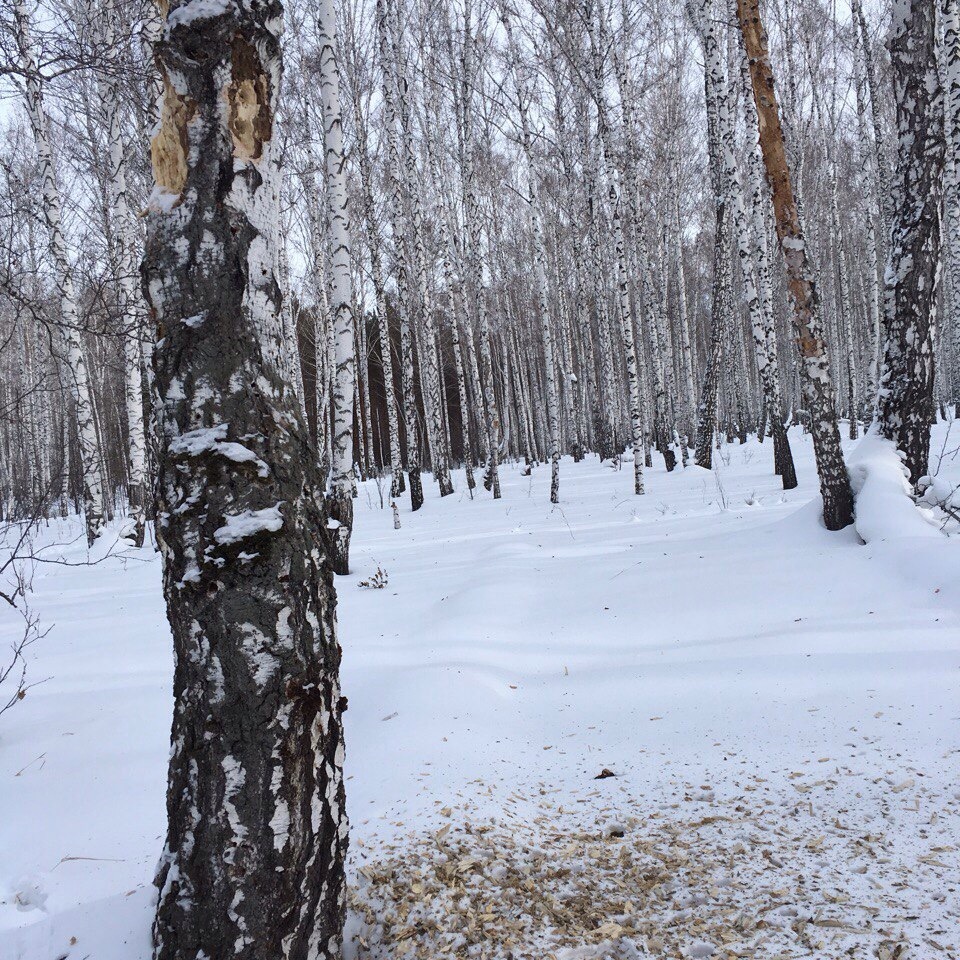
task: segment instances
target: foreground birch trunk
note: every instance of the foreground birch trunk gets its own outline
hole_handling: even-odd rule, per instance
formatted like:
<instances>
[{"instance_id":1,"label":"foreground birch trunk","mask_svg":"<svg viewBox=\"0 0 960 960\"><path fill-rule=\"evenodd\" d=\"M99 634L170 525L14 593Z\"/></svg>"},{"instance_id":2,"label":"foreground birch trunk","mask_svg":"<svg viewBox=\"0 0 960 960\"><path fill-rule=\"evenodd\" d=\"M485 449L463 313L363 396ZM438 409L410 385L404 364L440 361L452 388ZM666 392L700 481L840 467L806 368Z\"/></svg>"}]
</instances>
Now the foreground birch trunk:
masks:
<instances>
[{"instance_id":1,"label":"foreground birch trunk","mask_svg":"<svg viewBox=\"0 0 960 960\"><path fill-rule=\"evenodd\" d=\"M928 470L930 427L935 420L934 393L935 370L934 357L940 239L940 208L943 185L944 149L941 92L937 81L935 5L927 0L903 0L895 6L890 46L897 114L897 140L896 192L884 291L884 352L877 416L882 433L897 444L914 485Z\"/></svg>"},{"instance_id":2,"label":"foreground birch trunk","mask_svg":"<svg viewBox=\"0 0 960 960\"><path fill-rule=\"evenodd\" d=\"M954 352L954 381L952 385L953 398L956 405L955 416L960 416L960 0L942 0L942 22L943 36L942 59L947 160L944 172L945 216L945 249L949 302L951 308Z\"/></svg>"},{"instance_id":3,"label":"foreground birch trunk","mask_svg":"<svg viewBox=\"0 0 960 960\"><path fill-rule=\"evenodd\" d=\"M818 316L819 304L812 266L808 257L792 185L765 30L759 15L759 0L737 0L737 13L748 59L758 116L760 142L768 180L771 186L776 228L784 258L801 362L801 390L809 412L823 503L825 526L831 530L841 529L853 522L853 497L840 443L826 343L821 332Z\"/></svg>"},{"instance_id":4,"label":"foreground birch trunk","mask_svg":"<svg viewBox=\"0 0 960 960\"><path fill-rule=\"evenodd\" d=\"M208 958L330 960L340 957L345 900L343 861L348 836L342 775L343 745L334 590L321 539L325 530L321 480L295 393L280 375L280 289L274 269L279 172L273 136L281 63L282 5L271 0L235 0L229 7L173 1L157 51L164 78L162 118L151 148L155 185L149 206L143 270L144 288L159 337L154 354L154 409L158 454L158 539L164 559L164 588L175 651L175 704L167 799L168 833L156 880L159 896L154 931L156 960Z\"/></svg>"},{"instance_id":5,"label":"foreground birch trunk","mask_svg":"<svg viewBox=\"0 0 960 960\"><path fill-rule=\"evenodd\" d=\"M942 0L943 47L942 60L944 99L944 128L946 132L947 155L943 175L944 197L944 243L947 274L947 296L952 316L953 338L953 401L957 404L954 416L960 415L960 0Z\"/></svg>"}]
</instances>

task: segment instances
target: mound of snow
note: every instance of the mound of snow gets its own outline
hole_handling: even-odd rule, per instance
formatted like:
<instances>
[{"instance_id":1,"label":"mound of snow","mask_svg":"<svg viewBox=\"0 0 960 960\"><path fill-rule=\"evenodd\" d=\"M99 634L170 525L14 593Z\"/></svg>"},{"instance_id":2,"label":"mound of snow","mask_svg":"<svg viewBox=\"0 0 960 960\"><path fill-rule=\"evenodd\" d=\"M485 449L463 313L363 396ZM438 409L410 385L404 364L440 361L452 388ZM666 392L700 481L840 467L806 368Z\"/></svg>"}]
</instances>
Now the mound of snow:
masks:
<instances>
[{"instance_id":1,"label":"mound of snow","mask_svg":"<svg viewBox=\"0 0 960 960\"><path fill-rule=\"evenodd\" d=\"M943 536L914 501L907 474L894 443L871 430L860 442L848 458L848 469L855 498L855 528L864 542L913 537L938 538Z\"/></svg>"}]
</instances>

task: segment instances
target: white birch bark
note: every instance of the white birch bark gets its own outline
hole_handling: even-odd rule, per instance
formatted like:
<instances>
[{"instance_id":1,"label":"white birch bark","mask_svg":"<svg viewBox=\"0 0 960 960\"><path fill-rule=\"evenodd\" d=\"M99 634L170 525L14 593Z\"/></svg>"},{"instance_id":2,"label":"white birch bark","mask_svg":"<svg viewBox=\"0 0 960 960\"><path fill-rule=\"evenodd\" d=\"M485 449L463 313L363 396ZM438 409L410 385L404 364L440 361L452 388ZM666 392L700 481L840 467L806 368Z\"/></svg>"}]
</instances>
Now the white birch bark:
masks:
<instances>
[{"instance_id":1,"label":"white birch bark","mask_svg":"<svg viewBox=\"0 0 960 960\"><path fill-rule=\"evenodd\" d=\"M559 503L560 417L559 401L557 388L554 343L549 306L549 297L541 204L528 110L527 106L530 96L522 70L510 20L514 15L508 0L502 0L500 7L501 18L507 34L514 82L517 94L523 152L526 160L527 188L527 201L533 237L534 273L537 301L536 306L543 342L548 426L548 453L551 464L551 478L550 497L551 503Z\"/></svg>"},{"instance_id":2,"label":"white birch bark","mask_svg":"<svg viewBox=\"0 0 960 960\"><path fill-rule=\"evenodd\" d=\"M465 285L459 282L455 274L455 263L459 259L453 237L454 218L447 196L434 142L431 124L424 118L424 140L428 163L435 192L439 195L440 213L438 220L443 267L450 305L450 324L456 373L466 479L470 492L476 487L471 448L470 414L464 363L459 330L462 312L465 317L468 312L464 301ZM439 115L439 105L436 95L436 82L431 66L428 84L428 94L427 113L433 115Z\"/></svg>"},{"instance_id":3,"label":"white birch bark","mask_svg":"<svg viewBox=\"0 0 960 960\"><path fill-rule=\"evenodd\" d=\"M143 410L143 390L141 341L144 311L134 253L136 242L127 196L127 168L122 129L118 53L116 49L115 10L114 0L104 0L100 6L99 23L108 65L99 82L109 149L109 165L106 177L106 187L114 218L114 236L117 289L121 315L124 356L124 396L128 427L128 494L131 526L128 534L136 546L142 546L145 532L146 485L145 469L146 447ZM86 1L91 20L97 17L96 5L90 0Z\"/></svg>"},{"instance_id":4,"label":"white birch bark","mask_svg":"<svg viewBox=\"0 0 960 960\"><path fill-rule=\"evenodd\" d=\"M377 0L376 11L379 65L381 73L388 155L387 163L390 187L389 205L394 247L397 293L395 304L400 320L401 366L401 396L398 400L405 417L407 468L412 511L420 510L424 502L420 473L419 430L414 392L413 334L411 329L409 309L409 290L404 238L405 223L403 193L403 178L397 127L397 94L393 76L392 57L386 0Z\"/></svg>"},{"instance_id":5,"label":"white birch bark","mask_svg":"<svg viewBox=\"0 0 960 960\"><path fill-rule=\"evenodd\" d=\"M383 241L377 222L374 198L373 173L367 119L362 110L358 76L359 71L357 43L350 44L349 56L353 59L348 61L353 75L354 87L352 98L356 144L355 154L359 168L364 227L378 329L386 411L391 478L391 499L397 499L405 489L398 413L394 382L393 355L385 291L385 281L381 248Z\"/></svg>"},{"instance_id":6,"label":"white birch bark","mask_svg":"<svg viewBox=\"0 0 960 960\"><path fill-rule=\"evenodd\" d=\"M939 273L940 228L944 162L943 97L937 78L936 49L936 8L927 0L899 0L894 8L890 45L897 110L897 138L896 199L884 288L884 356L878 407L878 422L883 435L896 442L914 485L928 472L930 428L935 416L934 402L935 360L934 351Z\"/></svg>"},{"instance_id":7,"label":"white birch bark","mask_svg":"<svg viewBox=\"0 0 960 960\"><path fill-rule=\"evenodd\" d=\"M870 337L866 393L867 417L873 416L878 386L881 342L881 322L879 269L879 252L877 225L882 223L882 212L879 194L881 188L877 166L877 156L868 126L866 97L867 87L859 28L856 33L858 40L854 52L854 78L858 132L858 155L865 173L865 191L860 203L865 230L865 240L867 256L866 273L868 325Z\"/></svg>"},{"instance_id":8,"label":"white birch bark","mask_svg":"<svg viewBox=\"0 0 960 960\"><path fill-rule=\"evenodd\" d=\"M350 248L351 240L342 128L336 18L334 0L318 0L317 13L321 99L323 106L327 211L331 253L329 270L334 350L332 455L329 503L331 537L334 547L332 563L335 572L342 575L349 573L349 546L353 523L354 453L354 403L356 367Z\"/></svg>"},{"instance_id":9,"label":"white birch bark","mask_svg":"<svg viewBox=\"0 0 960 960\"><path fill-rule=\"evenodd\" d=\"M952 328L953 340L953 381L951 385L956 415L960 417L960 0L942 0L942 58L946 152L946 163L944 172L945 240L944 249L949 306L952 311L951 323L944 326L946 331Z\"/></svg>"},{"instance_id":10,"label":"white birch bark","mask_svg":"<svg viewBox=\"0 0 960 960\"><path fill-rule=\"evenodd\" d=\"M75 297L73 279L61 222L61 201L50 142L47 118L43 101L42 81L31 49L28 6L20 2L13 10L21 65L25 75L26 103L36 146L42 180L44 218L47 227L50 252L55 268L55 281L60 302L64 356L76 415L83 481L86 535L90 545L101 534L107 515L107 506L102 474L102 457L85 353L81 338L80 320Z\"/></svg>"},{"instance_id":11,"label":"white birch bark","mask_svg":"<svg viewBox=\"0 0 960 960\"><path fill-rule=\"evenodd\" d=\"M880 111L880 104L884 98L878 84L872 44L867 23L860 0L851 0L851 7L855 28L858 33L859 43L858 48L862 53L862 63L869 95L873 133L874 156L877 185L878 210L883 228L882 232L885 238L889 233L893 216L893 201L892 178L884 150L885 139L883 135Z\"/></svg>"},{"instance_id":12,"label":"white birch bark","mask_svg":"<svg viewBox=\"0 0 960 960\"><path fill-rule=\"evenodd\" d=\"M388 0L388 22L392 41L390 62L396 94L403 154L402 172L409 215L408 222L417 290L417 306L421 315L417 330L421 337L420 372L425 388L423 392L427 431L434 474L442 497L453 493L443 421L443 395L440 370L437 359L437 340L425 247L421 193L411 126L406 60L402 53L395 0Z\"/></svg>"}]
</instances>

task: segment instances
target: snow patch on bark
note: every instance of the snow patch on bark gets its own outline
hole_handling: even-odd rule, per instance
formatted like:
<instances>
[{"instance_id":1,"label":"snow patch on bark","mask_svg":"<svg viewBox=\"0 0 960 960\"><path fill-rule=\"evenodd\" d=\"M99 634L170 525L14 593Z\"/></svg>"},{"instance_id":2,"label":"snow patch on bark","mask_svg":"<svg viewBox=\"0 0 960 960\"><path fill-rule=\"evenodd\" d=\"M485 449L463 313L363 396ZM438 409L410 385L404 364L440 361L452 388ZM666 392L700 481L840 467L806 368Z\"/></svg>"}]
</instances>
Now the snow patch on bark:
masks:
<instances>
[{"instance_id":1,"label":"snow patch on bark","mask_svg":"<svg viewBox=\"0 0 960 960\"><path fill-rule=\"evenodd\" d=\"M256 465L259 476L266 477L270 474L267 464L246 447L239 443L226 440L228 428L227 424L218 424L211 427L201 428L187 432L172 441L169 448L171 455L178 456L196 457L209 453L216 454L237 463L252 463Z\"/></svg>"},{"instance_id":2,"label":"snow patch on bark","mask_svg":"<svg viewBox=\"0 0 960 960\"><path fill-rule=\"evenodd\" d=\"M233 11L234 7L232 0L189 0L191 1L179 7L170 14L167 20L167 29L171 30L177 27L187 25L201 19L210 19Z\"/></svg>"},{"instance_id":3,"label":"snow patch on bark","mask_svg":"<svg viewBox=\"0 0 960 960\"><path fill-rule=\"evenodd\" d=\"M258 510L246 510L239 514L225 516L225 523L214 532L214 538L220 545L227 545L263 533L274 533L279 531L283 524L283 518L278 505Z\"/></svg>"}]
</instances>

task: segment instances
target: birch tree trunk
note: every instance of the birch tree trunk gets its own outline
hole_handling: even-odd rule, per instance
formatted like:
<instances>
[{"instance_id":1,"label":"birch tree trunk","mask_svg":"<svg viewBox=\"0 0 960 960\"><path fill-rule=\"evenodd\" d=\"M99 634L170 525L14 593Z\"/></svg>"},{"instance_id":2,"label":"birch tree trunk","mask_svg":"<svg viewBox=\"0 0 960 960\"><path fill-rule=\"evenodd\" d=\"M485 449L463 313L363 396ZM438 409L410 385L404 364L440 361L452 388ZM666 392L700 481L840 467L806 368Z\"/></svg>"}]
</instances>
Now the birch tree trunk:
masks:
<instances>
[{"instance_id":1,"label":"birch tree trunk","mask_svg":"<svg viewBox=\"0 0 960 960\"><path fill-rule=\"evenodd\" d=\"M862 52L864 74L869 95L873 133L874 159L877 183L877 194L878 212L885 236L889 232L893 215L893 191L890 171L883 148L885 141L882 131L880 107L883 98L878 87L872 44L867 23L860 0L851 0L851 7L854 24L859 36L859 48Z\"/></svg>"},{"instance_id":2,"label":"birch tree trunk","mask_svg":"<svg viewBox=\"0 0 960 960\"><path fill-rule=\"evenodd\" d=\"M630 404L631 438L633 456L634 490L635 495L644 495L643 465L644 461L644 444L641 402L641 388L633 323L629 301L629 278L627 272L624 234L620 212L620 197L612 183L609 189L613 213L615 253L618 267L617 278L617 292L624 346Z\"/></svg>"},{"instance_id":3,"label":"birch tree trunk","mask_svg":"<svg viewBox=\"0 0 960 960\"><path fill-rule=\"evenodd\" d=\"M460 336L460 313L468 323L469 307L466 301L466 284L457 281L453 265L460 260L454 238L456 223L448 198L435 145L433 127L427 116L441 116L436 75L435 51L431 49L427 67L426 95L427 107L423 120L424 134L424 145L433 186L439 198L440 214L438 222L445 280L448 290L450 306L450 326L456 374L465 474L468 490L472 492L476 485L471 446L470 412L467 388L466 373ZM461 274L465 271L461 260Z\"/></svg>"},{"instance_id":4,"label":"birch tree trunk","mask_svg":"<svg viewBox=\"0 0 960 960\"><path fill-rule=\"evenodd\" d=\"M321 482L294 392L279 374L280 289L274 269L279 170L273 135L281 62L282 6L271 0L240 0L199 10L188 0L172 0L157 52L165 80L162 119L151 146L155 186L149 205L143 286L160 334L154 355L155 424L158 441L158 539L164 559L164 588L176 655L174 716L167 801L168 835L156 880L160 895L154 927L155 960L196 960L197 956L254 960L281 955L292 960L338 960L346 900L343 863L348 835L342 774L343 746L334 588L324 553L325 524Z\"/></svg>"},{"instance_id":5,"label":"birch tree trunk","mask_svg":"<svg viewBox=\"0 0 960 960\"><path fill-rule=\"evenodd\" d=\"M949 300L952 311L954 362L952 390L956 416L960 416L960 0L942 0L943 58L943 77L946 143L946 162L944 174L945 238L945 254Z\"/></svg>"},{"instance_id":6,"label":"birch tree trunk","mask_svg":"<svg viewBox=\"0 0 960 960\"><path fill-rule=\"evenodd\" d=\"M354 80L353 102L357 160L360 175L364 225L376 311L385 399L391 476L391 499L397 499L405 490L400 439L399 421L394 381L392 346L387 307L381 246L383 242L377 223L374 201L373 174L369 143L368 125L361 109L361 95L358 82L357 45L354 41L348 46Z\"/></svg>"},{"instance_id":7,"label":"birch tree trunk","mask_svg":"<svg viewBox=\"0 0 960 960\"><path fill-rule=\"evenodd\" d=\"M103 0L99 17L108 65L99 85L109 146L109 165L106 178L107 191L114 215L117 276L117 287L123 330L124 368L124 396L128 427L128 476L127 489L130 511L130 538L136 546L142 546L145 532L146 485L145 470L146 443L144 427L141 334L143 310L135 264L135 240L127 197L126 162L121 123L121 101L119 89L119 68L114 19L116 15L114 0ZM87 0L87 11L96 18L95 5Z\"/></svg>"},{"instance_id":8,"label":"birch tree trunk","mask_svg":"<svg viewBox=\"0 0 960 960\"><path fill-rule=\"evenodd\" d=\"M31 48L28 6L20 2L13 10L21 64L25 75L26 103L36 146L42 182L44 218L47 226L49 247L54 266L54 278L60 303L62 348L76 417L83 483L86 536L91 545L102 531L107 517L107 504L102 475L102 459L86 357L81 337L80 320L75 297L73 280L61 223L61 199L55 171L43 98L42 83Z\"/></svg>"},{"instance_id":9,"label":"birch tree trunk","mask_svg":"<svg viewBox=\"0 0 960 960\"><path fill-rule=\"evenodd\" d=\"M319 0L317 7L317 28L319 44L320 89L324 122L325 164L327 212L331 251L329 270L334 347L332 457L330 487L328 498L331 561L335 574L349 574L349 547L353 521L354 453L353 425L356 369L353 303L350 269L350 227L343 143L335 11L334 0Z\"/></svg>"},{"instance_id":10,"label":"birch tree trunk","mask_svg":"<svg viewBox=\"0 0 960 960\"><path fill-rule=\"evenodd\" d=\"M765 412L769 421L773 441L775 471L781 478L783 489L794 489L798 484L793 456L784 420L782 393L765 218L763 212L763 158L759 138L759 122L753 94L748 60L743 48L741 35L741 73L744 90L743 105L747 136L747 164L749 235L748 240L752 248L759 298L759 315L750 314L760 376L765 400ZM762 331L755 322L759 321Z\"/></svg>"},{"instance_id":11,"label":"birch tree trunk","mask_svg":"<svg viewBox=\"0 0 960 960\"><path fill-rule=\"evenodd\" d=\"M388 25L393 27L390 64L397 93L397 103L403 152L402 170L409 215L408 220L417 288L417 306L421 315L418 330L422 336L419 354L427 431L434 474L442 498L453 493L443 421L443 394L440 370L437 359L437 341L425 247L421 197L422 188L418 180L410 117L410 109L405 59L401 50L396 10L389 6L398 0L388 0Z\"/></svg>"},{"instance_id":12,"label":"birch tree trunk","mask_svg":"<svg viewBox=\"0 0 960 960\"><path fill-rule=\"evenodd\" d=\"M679 191L674 183L672 190L673 201L670 206L674 216L673 242L671 249L676 269L675 276L677 303L677 319L679 328L682 363L683 403L683 426L685 433L683 437L683 460L686 465L689 436L687 431L692 431L695 418L696 391L694 378L693 353L688 312L679 199Z\"/></svg>"},{"instance_id":13,"label":"birch tree trunk","mask_svg":"<svg viewBox=\"0 0 960 960\"><path fill-rule=\"evenodd\" d=\"M409 291L403 232L404 210L401 165L397 131L397 116L396 93L391 64L388 15L385 0L377 0L376 11L378 50L382 80L382 93L386 116L385 121L387 137L390 190L390 208L397 279L396 308L400 318L401 368L401 404L405 420L407 469L412 512L419 510L424 502L420 468L419 435L414 387L413 345L409 314Z\"/></svg>"},{"instance_id":14,"label":"birch tree trunk","mask_svg":"<svg viewBox=\"0 0 960 960\"><path fill-rule=\"evenodd\" d=\"M913 485L927 473L931 425L935 419L934 396L935 369L934 346L939 270L940 224L944 160L943 101L937 78L936 47L936 8L927 0L903 0L895 6L890 45L897 113L898 154L895 205L884 291L884 355L877 418L883 435L894 441L903 455Z\"/></svg>"},{"instance_id":15,"label":"birch tree trunk","mask_svg":"<svg viewBox=\"0 0 960 960\"><path fill-rule=\"evenodd\" d=\"M753 91L759 122L760 143L772 196L777 232L785 263L788 287L793 306L793 317L801 359L802 392L809 411L824 512L824 522L828 530L841 529L853 522L853 497L840 443L827 350L818 319L819 302L813 273L802 231L788 165L766 34L759 14L759 0L737 0L737 13L749 62Z\"/></svg>"},{"instance_id":16,"label":"birch tree trunk","mask_svg":"<svg viewBox=\"0 0 960 960\"><path fill-rule=\"evenodd\" d=\"M550 502L559 503L560 417L553 338L549 305L546 262L541 205L532 148L532 138L527 107L530 95L523 77L511 25L512 11L507 0L501 3L501 18L507 34L521 125L521 139L527 167L527 200L532 229L534 266L537 302L536 307L541 329L543 346L548 425L548 453L551 464Z\"/></svg>"},{"instance_id":17,"label":"birch tree trunk","mask_svg":"<svg viewBox=\"0 0 960 960\"><path fill-rule=\"evenodd\" d=\"M855 89L859 147L859 158L866 173L868 189L861 201L862 217L864 223L867 258L867 301L869 332L869 352L866 393L867 417L873 417L879 383L879 354L881 347L880 299L878 274L879 260L878 251L877 224L882 222L882 211L879 199L880 186L876 152L868 129L866 97L866 78L862 54L862 44L857 43L854 52Z\"/></svg>"},{"instance_id":18,"label":"birch tree trunk","mask_svg":"<svg viewBox=\"0 0 960 960\"><path fill-rule=\"evenodd\" d=\"M719 97L725 97L726 84L720 55L712 0L702 0L698 8L688 0L689 17L698 27L704 51L704 90L707 124L708 163L715 206L714 269L710 326L710 340L706 367L703 374L697 417L695 449L695 464L706 469L712 469L713 440L717 425L717 410L724 342L731 305L731 274L728 250L732 226L728 187L723 174Z\"/></svg>"},{"instance_id":19,"label":"birch tree trunk","mask_svg":"<svg viewBox=\"0 0 960 960\"><path fill-rule=\"evenodd\" d=\"M467 250L466 259L473 266L472 286L476 302L479 348L479 381L482 397L482 417L487 464L484 477L484 488L491 491L494 499L501 498L499 474L499 423L497 413L486 285L484 281L481 237L482 217L475 177L474 90L474 73L473 56L475 41L470 19L471 4L467 2L465 9L463 67L462 124L463 128L462 169Z\"/></svg>"}]
</instances>

